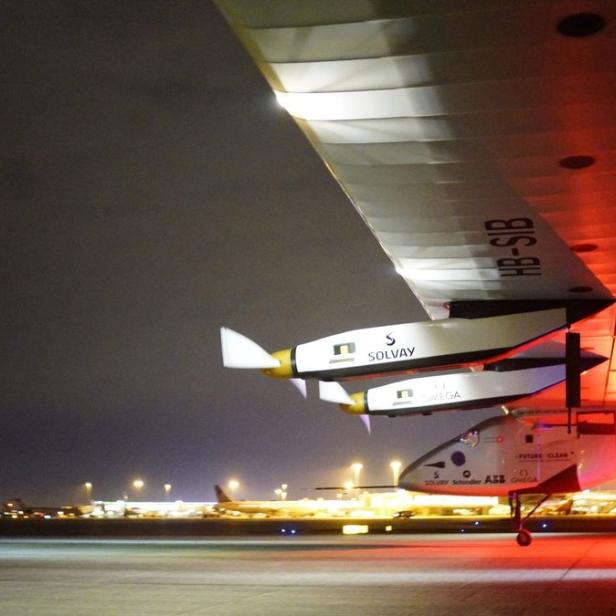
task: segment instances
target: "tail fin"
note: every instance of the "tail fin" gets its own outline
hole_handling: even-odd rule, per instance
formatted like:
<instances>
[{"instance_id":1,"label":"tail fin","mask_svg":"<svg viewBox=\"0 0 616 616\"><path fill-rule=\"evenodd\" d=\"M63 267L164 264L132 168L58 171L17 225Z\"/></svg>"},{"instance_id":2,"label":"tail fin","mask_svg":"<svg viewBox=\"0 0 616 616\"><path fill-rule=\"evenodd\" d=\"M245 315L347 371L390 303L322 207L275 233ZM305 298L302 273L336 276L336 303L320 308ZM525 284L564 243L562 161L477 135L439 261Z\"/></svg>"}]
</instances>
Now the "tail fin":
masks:
<instances>
[{"instance_id":1,"label":"tail fin","mask_svg":"<svg viewBox=\"0 0 616 616\"><path fill-rule=\"evenodd\" d=\"M217 501L219 503L232 502L231 500L224 491L221 487L220 485L216 484L215 489Z\"/></svg>"}]
</instances>

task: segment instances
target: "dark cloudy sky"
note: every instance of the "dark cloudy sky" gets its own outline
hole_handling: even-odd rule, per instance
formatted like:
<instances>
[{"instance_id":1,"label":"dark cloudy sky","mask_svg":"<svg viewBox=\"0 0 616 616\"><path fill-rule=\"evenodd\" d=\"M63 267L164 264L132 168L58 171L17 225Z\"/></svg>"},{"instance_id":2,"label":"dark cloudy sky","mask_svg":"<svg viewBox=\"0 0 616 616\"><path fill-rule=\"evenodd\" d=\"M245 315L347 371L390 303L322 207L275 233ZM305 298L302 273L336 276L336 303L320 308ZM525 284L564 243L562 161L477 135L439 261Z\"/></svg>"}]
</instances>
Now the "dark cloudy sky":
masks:
<instances>
[{"instance_id":1,"label":"dark cloudy sky","mask_svg":"<svg viewBox=\"0 0 616 616\"><path fill-rule=\"evenodd\" d=\"M212 484L236 475L243 484L242 497L268 497L281 482L289 483L292 496L304 496L301 487L343 481L348 465L357 458L365 464L365 482L389 481L388 462L394 455L407 462L487 413L447 414L432 417L373 419L373 436L368 436L360 422L313 398L305 403L288 383L268 380L256 373L222 369L218 327L228 324L272 350L353 328L424 319L415 299L289 117L276 105L272 94L212 3L201 1L8 0L0 8L2 146L0 164L2 275L0 310L2 377L0 396L0 498L20 496L36 502L74 500L83 481L92 481L96 498L119 498L135 475L144 477L146 497L161 498L163 482L172 482L177 499L212 499ZM346 389L362 389L357 381Z\"/></svg>"}]
</instances>

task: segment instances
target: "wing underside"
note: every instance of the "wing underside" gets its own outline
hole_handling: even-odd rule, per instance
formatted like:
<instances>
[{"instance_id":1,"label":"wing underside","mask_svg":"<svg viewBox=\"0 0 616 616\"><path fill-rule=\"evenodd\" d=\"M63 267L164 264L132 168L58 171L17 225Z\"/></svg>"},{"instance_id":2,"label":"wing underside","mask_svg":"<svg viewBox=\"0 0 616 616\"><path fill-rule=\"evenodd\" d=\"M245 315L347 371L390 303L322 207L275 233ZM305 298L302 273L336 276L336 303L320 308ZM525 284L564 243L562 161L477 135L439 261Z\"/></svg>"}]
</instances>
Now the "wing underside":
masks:
<instances>
[{"instance_id":1,"label":"wing underside","mask_svg":"<svg viewBox=\"0 0 616 616\"><path fill-rule=\"evenodd\" d=\"M290 112L431 318L448 317L451 305L462 301L611 299L616 289L616 162L616 87L615 2L513 0L495 3L489 0L346 1L220 0L219 4L283 106ZM613 355L616 308L612 307L577 325L583 348L611 359L582 377L582 401L599 407L616 403L616 365ZM546 391L546 408L553 403Z\"/></svg>"}]
</instances>

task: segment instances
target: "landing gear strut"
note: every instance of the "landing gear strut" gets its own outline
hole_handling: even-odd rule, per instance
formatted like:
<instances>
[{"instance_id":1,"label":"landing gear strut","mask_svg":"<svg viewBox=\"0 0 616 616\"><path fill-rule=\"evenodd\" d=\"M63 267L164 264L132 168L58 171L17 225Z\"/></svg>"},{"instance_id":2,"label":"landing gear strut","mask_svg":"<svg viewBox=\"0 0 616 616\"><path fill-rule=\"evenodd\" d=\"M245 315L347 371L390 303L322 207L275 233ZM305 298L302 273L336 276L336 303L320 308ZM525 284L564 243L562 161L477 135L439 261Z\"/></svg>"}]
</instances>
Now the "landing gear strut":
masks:
<instances>
[{"instance_id":1,"label":"landing gear strut","mask_svg":"<svg viewBox=\"0 0 616 616\"><path fill-rule=\"evenodd\" d=\"M522 547L526 547L530 545L532 541L532 536L530 532L524 528L524 524L535 512L551 495L547 494L537 503L529 513L522 517L521 501L519 492L511 492L509 495L509 502L513 527L517 531L516 542Z\"/></svg>"}]
</instances>

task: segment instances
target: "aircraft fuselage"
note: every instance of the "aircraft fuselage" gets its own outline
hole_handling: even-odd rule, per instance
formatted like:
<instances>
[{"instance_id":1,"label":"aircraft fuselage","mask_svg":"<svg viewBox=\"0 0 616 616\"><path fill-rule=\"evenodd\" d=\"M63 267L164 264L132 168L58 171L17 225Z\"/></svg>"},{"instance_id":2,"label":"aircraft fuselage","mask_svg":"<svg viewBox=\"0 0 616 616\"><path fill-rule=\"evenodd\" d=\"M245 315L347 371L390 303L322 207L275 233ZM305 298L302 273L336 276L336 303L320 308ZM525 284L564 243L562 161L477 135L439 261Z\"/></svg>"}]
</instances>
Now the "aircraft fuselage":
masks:
<instances>
[{"instance_id":1,"label":"aircraft fuselage","mask_svg":"<svg viewBox=\"0 0 616 616\"><path fill-rule=\"evenodd\" d=\"M616 435L613 413L606 413L605 423L590 423L579 420L569 433L566 425L532 425L507 416L493 418L480 423L456 438L437 447L408 466L400 476L399 486L412 491L450 494L503 496L512 493L549 493L572 492L592 487L616 476Z\"/></svg>"}]
</instances>

